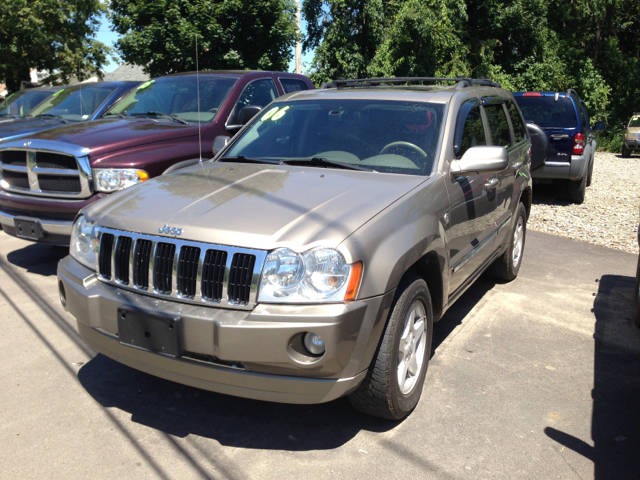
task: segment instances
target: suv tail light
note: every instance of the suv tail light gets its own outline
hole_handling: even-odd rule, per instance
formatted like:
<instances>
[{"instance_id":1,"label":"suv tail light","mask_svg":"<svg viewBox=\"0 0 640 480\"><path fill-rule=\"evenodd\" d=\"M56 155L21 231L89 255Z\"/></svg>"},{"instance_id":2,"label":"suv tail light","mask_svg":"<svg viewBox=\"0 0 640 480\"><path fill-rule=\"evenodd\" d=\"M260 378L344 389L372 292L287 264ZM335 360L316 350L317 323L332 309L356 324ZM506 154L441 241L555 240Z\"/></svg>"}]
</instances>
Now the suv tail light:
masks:
<instances>
[{"instance_id":1,"label":"suv tail light","mask_svg":"<svg viewBox=\"0 0 640 480\"><path fill-rule=\"evenodd\" d=\"M580 155L584 152L585 144L585 138L583 134L582 133L578 133L574 136L573 143L572 154L575 155Z\"/></svg>"}]
</instances>

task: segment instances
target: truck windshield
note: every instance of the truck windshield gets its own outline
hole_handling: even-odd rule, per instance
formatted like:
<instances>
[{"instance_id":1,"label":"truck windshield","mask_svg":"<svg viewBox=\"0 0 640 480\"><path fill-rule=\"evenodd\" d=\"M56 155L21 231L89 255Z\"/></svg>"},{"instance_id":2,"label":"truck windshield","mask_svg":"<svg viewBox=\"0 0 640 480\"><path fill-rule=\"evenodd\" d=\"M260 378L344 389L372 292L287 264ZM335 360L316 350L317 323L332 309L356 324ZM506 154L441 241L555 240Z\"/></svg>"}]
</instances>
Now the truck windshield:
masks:
<instances>
[{"instance_id":1,"label":"truck windshield","mask_svg":"<svg viewBox=\"0 0 640 480\"><path fill-rule=\"evenodd\" d=\"M638 116L632 118L628 126L631 128L640 127L640 116Z\"/></svg>"},{"instance_id":2,"label":"truck windshield","mask_svg":"<svg viewBox=\"0 0 640 480\"><path fill-rule=\"evenodd\" d=\"M81 84L66 88L55 93L39 105L29 113L29 117L48 116L56 116L71 121L80 121L89 120L100 106L117 87L115 86L103 86L99 83L93 84Z\"/></svg>"},{"instance_id":3,"label":"truck windshield","mask_svg":"<svg viewBox=\"0 0 640 480\"><path fill-rule=\"evenodd\" d=\"M576 128L578 123L575 109L571 100L566 97L559 97L557 103L553 96L531 97L526 97L516 96L515 98L521 110L526 121L531 121L541 127Z\"/></svg>"},{"instance_id":4,"label":"truck windshield","mask_svg":"<svg viewBox=\"0 0 640 480\"><path fill-rule=\"evenodd\" d=\"M0 103L0 117L20 117L25 115L37 105L54 93L53 91L31 90L22 90L7 97L7 99Z\"/></svg>"},{"instance_id":5,"label":"truck windshield","mask_svg":"<svg viewBox=\"0 0 640 480\"><path fill-rule=\"evenodd\" d=\"M396 101L350 100L323 100L319 101L301 101L277 103L266 109L251 126L226 153L225 157L243 157L288 163L296 163L309 158L308 166L331 168L329 163L311 159L320 159L354 165L378 172L418 175L430 175L435 165L436 151L443 119L444 105L439 104Z\"/></svg>"},{"instance_id":6,"label":"truck windshield","mask_svg":"<svg viewBox=\"0 0 640 480\"><path fill-rule=\"evenodd\" d=\"M143 83L117 103L105 116L134 116L139 117L148 114L157 117L158 113L172 116L187 122L198 122L207 123L213 120L227 95L236 82L237 78L226 76L218 76L202 74L199 78L199 92L200 104L198 109L198 83L196 75L185 75L160 78Z\"/></svg>"}]
</instances>

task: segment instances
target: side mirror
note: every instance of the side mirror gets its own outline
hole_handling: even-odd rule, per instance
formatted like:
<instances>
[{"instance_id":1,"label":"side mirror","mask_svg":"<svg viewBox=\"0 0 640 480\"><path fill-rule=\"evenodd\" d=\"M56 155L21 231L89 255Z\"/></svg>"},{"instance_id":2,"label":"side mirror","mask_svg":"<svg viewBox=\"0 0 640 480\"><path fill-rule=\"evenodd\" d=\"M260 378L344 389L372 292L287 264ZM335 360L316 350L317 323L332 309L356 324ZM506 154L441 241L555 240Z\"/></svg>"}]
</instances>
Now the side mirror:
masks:
<instances>
[{"instance_id":1,"label":"side mirror","mask_svg":"<svg viewBox=\"0 0 640 480\"><path fill-rule=\"evenodd\" d=\"M215 156L220 150L226 146L230 139L231 138L225 135L221 135L216 137L215 138L213 144L213 155Z\"/></svg>"},{"instance_id":2,"label":"side mirror","mask_svg":"<svg viewBox=\"0 0 640 480\"><path fill-rule=\"evenodd\" d=\"M477 146L468 149L460 159L452 161L450 169L451 174L455 177L459 177L476 174L481 174L498 172L507 168L509 161L508 153L505 147L491 146Z\"/></svg>"},{"instance_id":3,"label":"side mirror","mask_svg":"<svg viewBox=\"0 0 640 480\"><path fill-rule=\"evenodd\" d=\"M227 130L235 134L240 129L247 123L257 114L261 111L262 107L253 105L248 105L243 107L234 115L233 124L226 126Z\"/></svg>"},{"instance_id":4,"label":"side mirror","mask_svg":"<svg viewBox=\"0 0 640 480\"><path fill-rule=\"evenodd\" d=\"M603 122L596 122L595 126L592 129L592 130L597 131L601 131L605 129L605 123Z\"/></svg>"}]
</instances>

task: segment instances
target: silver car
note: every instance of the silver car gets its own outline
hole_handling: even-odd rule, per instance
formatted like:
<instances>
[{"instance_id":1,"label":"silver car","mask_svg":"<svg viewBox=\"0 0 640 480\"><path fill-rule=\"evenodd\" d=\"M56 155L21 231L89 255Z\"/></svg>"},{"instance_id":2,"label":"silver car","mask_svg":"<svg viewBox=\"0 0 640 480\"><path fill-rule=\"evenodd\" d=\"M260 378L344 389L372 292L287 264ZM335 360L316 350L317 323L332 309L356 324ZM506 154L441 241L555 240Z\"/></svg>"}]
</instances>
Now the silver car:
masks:
<instances>
[{"instance_id":1,"label":"silver car","mask_svg":"<svg viewBox=\"0 0 640 480\"><path fill-rule=\"evenodd\" d=\"M280 98L258 113L232 140L218 138L216 145L223 146L215 158L112 195L84 209L74 223L70 254L58 264L61 303L76 319L80 335L92 348L126 365L173 381L226 394L287 403L323 403L347 395L358 410L384 418L401 419L415 408L421 393L431 353L433 325L484 270L505 281L514 280L522 264L527 219L531 204L530 143L521 113L511 94L489 80L451 79L454 85L434 85L446 79L415 78L335 81L316 91L296 92Z\"/></svg>"}]
</instances>

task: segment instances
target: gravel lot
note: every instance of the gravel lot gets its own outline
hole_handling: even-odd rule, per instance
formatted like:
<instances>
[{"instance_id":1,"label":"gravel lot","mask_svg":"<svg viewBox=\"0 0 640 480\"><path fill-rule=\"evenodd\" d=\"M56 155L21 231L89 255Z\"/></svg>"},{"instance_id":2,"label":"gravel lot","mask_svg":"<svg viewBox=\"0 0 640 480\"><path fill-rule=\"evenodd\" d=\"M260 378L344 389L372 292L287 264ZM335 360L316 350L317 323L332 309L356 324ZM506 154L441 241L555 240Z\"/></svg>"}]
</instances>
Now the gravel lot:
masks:
<instances>
[{"instance_id":1,"label":"gravel lot","mask_svg":"<svg viewBox=\"0 0 640 480\"><path fill-rule=\"evenodd\" d=\"M640 157L636 156L626 159L621 158L617 153L596 152L592 185L587 188L586 199L582 205L569 204L564 196L564 185L557 183L550 185L535 184L532 210L528 225L530 229L562 236L581 241L604 246L632 253L638 253L637 232L639 219L638 208L640 201Z\"/></svg>"}]
</instances>

